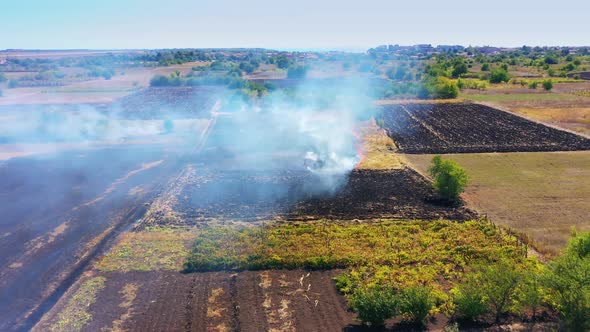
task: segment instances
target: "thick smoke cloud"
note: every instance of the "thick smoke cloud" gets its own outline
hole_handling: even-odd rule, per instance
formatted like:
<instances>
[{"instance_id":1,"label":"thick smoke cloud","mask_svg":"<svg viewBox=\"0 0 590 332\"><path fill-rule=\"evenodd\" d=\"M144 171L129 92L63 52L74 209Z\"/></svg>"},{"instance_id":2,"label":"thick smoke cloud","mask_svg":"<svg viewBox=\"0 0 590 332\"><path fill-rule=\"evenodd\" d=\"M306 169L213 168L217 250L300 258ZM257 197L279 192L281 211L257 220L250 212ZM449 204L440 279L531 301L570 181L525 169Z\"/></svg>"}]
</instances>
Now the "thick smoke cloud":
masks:
<instances>
[{"instance_id":1,"label":"thick smoke cloud","mask_svg":"<svg viewBox=\"0 0 590 332\"><path fill-rule=\"evenodd\" d=\"M215 146L233 153L235 168L246 169L297 169L306 170L314 174L319 181L318 186L324 191L334 192L344 183L348 175L359 161L358 146L354 133L355 127L359 120L366 119L372 116L371 97L369 86L364 81L356 80L313 81L305 83L292 90L278 90L255 102L227 98L216 125L217 133L210 136L208 146ZM213 157L215 152L205 155Z\"/></svg>"}]
</instances>

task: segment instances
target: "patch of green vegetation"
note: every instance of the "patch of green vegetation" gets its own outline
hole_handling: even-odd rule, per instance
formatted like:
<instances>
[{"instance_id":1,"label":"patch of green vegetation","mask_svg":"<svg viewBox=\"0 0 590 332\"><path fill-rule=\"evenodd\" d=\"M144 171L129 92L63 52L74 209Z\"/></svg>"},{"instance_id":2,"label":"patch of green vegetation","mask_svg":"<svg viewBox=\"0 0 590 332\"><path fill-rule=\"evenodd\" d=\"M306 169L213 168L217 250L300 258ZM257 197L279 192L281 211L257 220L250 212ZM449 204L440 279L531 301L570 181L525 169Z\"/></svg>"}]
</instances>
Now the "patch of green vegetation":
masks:
<instances>
[{"instance_id":1,"label":"patch of green vegetation","mask_svg":"<svg viewBox=\"0 0 590 332\"><path fill-rule=\"evenodd\" d=\"M69 300L62 311L57 315L57 320L50 328L51 332L64 331L79 331L91 320L92 316L88 311L88 308L96 301L96 297L99 291L105 287L106 278L99 276L86 280Z\"/></svg>"},{"instance_id":2,"label":"patch of green vegetation","mask_svg":"<svg viewBox=\"0 0 590 332\"><path fill-rule=\"evenodd\" d=\"M295 222L282 225L268 225L264 227L230 226L216 226L202 229L184 266L186 271L239 270L247 269L252 270L294 268L323 269L354 267L372 270L376 265L387 267L383 272L401 282L433 282L439 277L451 280L457 276L457 267L465 266L472 260L486 259L491 260L501 257L522 258L523 250L514 237L509 237L486 221L474 221L459 223L448 221L393 221L387 220L356 224L345 222L324 221L301 223Z\"/></svg>"},{"instance_id":3,"label":"patch of green vegetation","mask_svg":"<svg viewBox=\"0 0 590 332\"><path fill-rule=\"evenodd\" d=\"M97 268L102 271L127 271L180 270L185 257L189 254L188 244L194 237L194 233L186 231L177 230L168 228L150 228L146 231L142 232L132 232L123 234L120 240L110 252L97 264Z\"/></svg>"},{"instance_id":4,"label":"patch of green vegetation","mask_svg":"<svg viewBox=\"0 0 590 332\"><path fill-rule=\"evenodd\" d=\"M454 301L448 290L463 280L464 273L473 265L491 263L501 260L520 267L537 264L536 259L525 258L526 248L514 237L486 221L472 221L461 223L441 220L435 221L397 221L385 220L364 223L326 222L291 223L261 227L241 226L227 226L209 227L202 230L185 265L185 271L288 269L300 268L319 269L349 268L336 278L336 287L349 298L351 307L359 313L360 319L372 325L381 325L384 320L398 315L402 318L417 325L423 324L428 316L440 311L450 313Z\"/></svg>"},{"instance_id":5,"label":"patch of green vegetation","mask_svg":"<svg viewBox=\"0 0 590 332\"><path fill-rule=\"evenodd\" d=\"M547 289L549 299L560 314L570 331L588 331L590 328L590 233L586 233L578 235L574 233L575 237L569 242L566 251L554 261L548 264L547 271L543 276L542 283Z\"/></svg>"}]
</instances>

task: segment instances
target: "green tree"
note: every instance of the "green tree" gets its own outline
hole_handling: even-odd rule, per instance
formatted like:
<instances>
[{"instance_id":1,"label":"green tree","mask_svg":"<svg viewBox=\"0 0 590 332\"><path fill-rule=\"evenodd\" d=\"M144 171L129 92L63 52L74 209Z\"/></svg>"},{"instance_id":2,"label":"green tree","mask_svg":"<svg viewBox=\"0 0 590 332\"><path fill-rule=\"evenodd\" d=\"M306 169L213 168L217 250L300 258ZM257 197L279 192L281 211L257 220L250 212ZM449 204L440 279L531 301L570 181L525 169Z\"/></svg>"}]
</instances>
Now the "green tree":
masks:
<instances>
[{"instance_id":1,"label":"green tree","mask_svg":"<svg viewBox=\"0 0 590 332\"><path fill-rule=\"evenodd\" d=\"M574 238L570 241L567 248L564 253L552 262L547 265L547 270L543 277L542 282L547 290L552 305L557 310L564 320L569 330L574 331L586 331L590 329L590 232L578 235L574 234Z\"/></svg>"},{"instance_id":2,"label":"green tree","mask_svg":"<svg viewBox=\"0 0 590 332\"><path fill-rule=\"evenodd\" d=\"M169 79L167 76L161 75L155 75L150 81L150 86L155 87L166 86L170 85L169 83Z\"/></svg>"},{"instance_id":3,"label":"green tree","mask_svg":"<svg viewBox=\"0 0 590 332\"><path fill-rule=\"evenodd\" d=\"M558 59L557 56L553 55L547 55L546 57L545 55L544 62L547 64L556 64L558 63Z\"/></svg>"},{"instance_id":4,"label":"green tree","mask_svg":"<svg viewBox=\"0 0 590 332\"><path fill-rule=\"evenodd\" d=\"M394 290L390 288L374 287L367 289L363 288L359 288L354 292L350 298L350 305L353 310L358 313L358 317L363 323L367 323L373 327L383 326L386 319L391 318L397 314L398 308L398 302Z\"/></svg>"},{"instance_id":5,"label":"green tree","mask_svg":"<svg viewBox=\"0 0 590 332\"><path fill-rule=\"evenodd\" d=\"M544 80L542 84L543 88L547 91L549 91L553 88L553 84L551 80Z\"/></svg>"},{"instance_id":6,"label":"green tree","mask_svg":"<svg viewBox=\"0 0 590 332\"><path fill-rule=\"evenodd\" d=\"M468 73L468 69L466 64L462 61L457 61L459 62L456 62L453 68L452 75L452 77L456 78Z\"/></svg>"},{"instance_id":7,"label":"green tree","mask_svg":"<svg viewBox=\"0 0 590 332\"><path fill-rule=\"evenodd\" d=\"M483 65L482 63L481 71L490 71L490 65L488 63L484 63Z\"/></svg>"},{"instance_id":8,"label":"green tree","mask_svg":"<svg viewBox=\"0 0 590 332\"><path fill-rule=\"evenodd\" d=\"M274 60L274 61L278 68L283 69L288 68L290 64L290 62L288 58L284 55L278 55Z\"/></svg>"},{"instance_id":9,"label":"green tree","mask_svg":"<svg viewBox=\"0 0 590 332\"><path fill-rule=\"evenodd\" d=\"M538 83L537 81L533 81L529 83L529 88L532 89L537 89Z\"/></svg>"},{"instance_id":10,"label":"green tree","mask_svg":"<svg viewBox=\"0 0 590 332\"><path fill-rule=\"evenodd\" d=\"M497 83L508 82L510 78L508 73L505 69L501 68L499 68L492 71L489 79L490 83Z\"/></svg>"},{"instance_id":11,"label":"green tree","mask_svg":"<svg viewBox=\"0 0 590 332\"><path fill-rule=\"evenodd\" d=\"M459 196L463 191L468 181L467 175L464 169L459 166L455 161L444 159L439 155L432 158L432 164L428 170L434 181L433 185L435 190L445 199L450 202L458 202Z\"/></svg>"}]
</instances>

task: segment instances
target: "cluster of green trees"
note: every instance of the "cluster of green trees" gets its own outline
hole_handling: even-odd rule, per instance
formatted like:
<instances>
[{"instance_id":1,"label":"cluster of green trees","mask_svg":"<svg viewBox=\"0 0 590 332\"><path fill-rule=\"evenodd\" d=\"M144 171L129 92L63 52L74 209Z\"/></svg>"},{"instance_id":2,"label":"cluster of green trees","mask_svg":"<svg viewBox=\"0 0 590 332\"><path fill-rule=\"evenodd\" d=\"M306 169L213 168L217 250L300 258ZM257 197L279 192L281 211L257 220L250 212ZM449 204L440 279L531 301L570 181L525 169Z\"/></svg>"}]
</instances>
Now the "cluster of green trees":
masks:
<instances>
[{"instance_id":1,"label":"cluster of green trees","mask_svg":"<svg viewBox=\"0 0 590 332\"><path fill-rule=\"evenodd\" d=\"M67 76L64 72L57 70L49 70L45 71L42 71L35 74L25 75L18 78L14 78L8 81L8 87L13 88L21 86L27 86L43 84L56 84Z\"/></svg>"},{"instance_id":2,"label":"cluster of green trees","mask_svg":"<svg viewBox=\"0 0 590 332\"><path fill-rule=\"evenodd\" d=\"M566 329L573 331L587 331L590 327L590 233L575 234L563 254L545 266L531 261L519 264L501 259L494 262L483 262L472 265L457 284L449 291L453 304L450 311L451 317L461 321L474 321L484 318L492 318L496 324L501 323L506 315L528 312L535 318L540 308L551 308L559 314ZM430 288L420 285L408 288L396 289L390 285L373 285L356 289L350 297L350 305L358 314L360 320L372 326L382 326L385 320L400 315L403 319L422 325L435 305L435 298Z\"/></svg>"},{"instance_id":3,"label":"cluster of green trees","mask_svg":"<svg viewBox=\"0 0 590 332\"><path fill-rule=\"evenodd\" d=\"M519 49L501 52L493 55L486 55L474 49L473 53L475 61L482 64L481 69L485 73L492 69L491 64L494 64L496 68L503 68L507 70L509 66L534 67L547 73L547 75L554 77L564 77L573 72L587 70L586 64L590 61L588 49L584 48L578 49L576 55L570 54L570 49L564 48L559 50L548 48L543 48L537 47L533 48L525 46Z\"/></svg>"},{"instance_id":4,"label":"cluster of green trees","mask_svg":"<svg viewBox=\"0 0 590 332\"><path fill-rule=\"evenodd\" d=\"M180 72L176 71L167 76L165 75L155 75L150 81L150 86L155 87L167 87L190 86L225 86L230 89L238 90L242 90L247 93L254 93L258 96L262 96L269 91L273 91L276 87L272 84L267 82L261 83L247 80L242 78L242 73L238 70L234 69L228 72L208 72L198 75L194 75L191 73L183 77Z\"/></svg>"}]
</instances>

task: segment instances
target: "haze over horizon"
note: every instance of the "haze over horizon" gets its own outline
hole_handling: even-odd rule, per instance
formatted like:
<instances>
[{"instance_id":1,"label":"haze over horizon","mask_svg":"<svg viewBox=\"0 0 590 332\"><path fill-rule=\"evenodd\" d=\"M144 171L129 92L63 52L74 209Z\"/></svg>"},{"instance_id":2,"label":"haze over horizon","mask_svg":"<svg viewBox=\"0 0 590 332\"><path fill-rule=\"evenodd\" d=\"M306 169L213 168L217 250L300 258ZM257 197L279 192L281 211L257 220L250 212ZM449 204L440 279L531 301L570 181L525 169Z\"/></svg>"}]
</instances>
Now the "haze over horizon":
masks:
<instances>
[{"instance_id":1,"label":"haze over horizon","mask_svg":"<svg viewBox=\"0 0 590 332\"><path fill-rule=\"evenodd\" d=\"M0 16L0 49L142 49L165 48L221 48L254 47L280 49L325 49L362 50L382 44L454 44L480 46L488 45L505 47L532 46L586 46L590 43L584 35L590 28L587 14L590 10L590 2L574 1L563 7L529 0L517 2L505 0L496 1L484 10L466 0L455 1L451 4L431 0L411 3L395 3L383 0L373 0L361 2L327 0L320 2L308 0L280 4L267 0L255 0L247 4L235 0L203 1L173 0L164 3L152 0L84 2L69 0L57 0L50 2L29 0L4 4Z\"/></svg>"}]
</instances>

